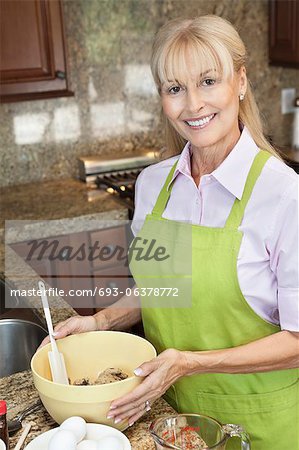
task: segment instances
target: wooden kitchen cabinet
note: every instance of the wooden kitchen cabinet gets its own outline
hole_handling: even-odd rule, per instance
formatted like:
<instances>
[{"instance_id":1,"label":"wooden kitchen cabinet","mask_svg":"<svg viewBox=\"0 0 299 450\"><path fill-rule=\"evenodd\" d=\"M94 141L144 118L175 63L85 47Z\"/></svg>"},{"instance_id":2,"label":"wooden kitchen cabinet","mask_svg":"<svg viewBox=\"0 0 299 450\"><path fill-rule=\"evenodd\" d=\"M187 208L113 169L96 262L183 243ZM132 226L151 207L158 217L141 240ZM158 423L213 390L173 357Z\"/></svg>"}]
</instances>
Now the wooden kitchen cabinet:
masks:
<instances>
[{"instance_id":1,"label":"wooden kitchen cabinet","mask_svg":"<svg viewBox=\"0 0 299 450\"><path fill-rule=\"evenodd\" d=\"M53 236L42 239L36 240L35 246L29 241L13 244L10 245L16 253L25 260L27 264L31 266L34 271L52 287L65 292L64 298L80 315L89 315L94 313L93 298L90 296L71 297L69 294L70 290L77 291L75 290L91 289L92 283L90 277L90 262L85 258L80 261L78 261L70 256L78 250L81 245L86 245L88 240L87 233L74 233L66 236Z\"/></svg>"},{"instance_id":2,"label":"wooden kitchen cabinet","mask_svg":"<svg viewBox=\"0 0 299 450\"><path fill-rule=\"evenodd\" d=\"M0 44L1 48L0 69L0 96L1 102L11 102L74 95L69 89L67 74L66 47L64 35L62 7L60 0L0 0Z\"/></svg>"},{"instance_id":3,"label":"wooden kitchen cabinet","mask_svg":"<svg viewBox=\"0 0 299 450\"><path fill-rule=\"evenodd\" d=\"M124 225L105 229L86 232L73 233L69 235L55 236L39 239L33 244L28 241L10 244L14 251L26 261L38 275L42 278L52 287L65 292L64 299L81 315L89 315L117 301L125 290L130 284L129 270L124 260L120 261L113 255L115 247L119 246L126 251L127 243L127 234ZM89 250L95 245L101 248L106 247L111 253L111 258L107 257L105 261L94 257L98 254L98 250L92 255ZM104 289L109 288L117 288L119 295L115 296L109 295L100 295L99 290L100 286ZM85 294L74 296L69 295L71 289L73 292L85 290Z\"/></svg>"},{"instance_id":4,"label":"wooden kitchen cabinet","mask_svg":"<svg viewBox=\"0 0 299 450\"><path fill-rule=\"evenodd\" d=\"M269 0L269 63L272 65L297 68L299 67L299 2L296 0Z\"/></svg>"},{"instance_id":5,"label":"wooden kitchen cabinet","mask_svg":"<svg viewBox=\"0 0 299 450\"><path fill-rule=\"evenodd\" d=\"M117 267L112 267L95 271L93 274L93 285L96 289L95 302L95 307L97 311L98 311L114 303L119 299L126 293L126 289L130 287L129 278L129 273L127 268L123 266L115 266Z\"/></svg>"},{"instance_id":6,"label":"wooden kitchen cabinet","mask_svg":"<svg viewBox=\"0 0 299 450\"><path fill-rule=\"evenodd\" d=\"M129 269L127 263L127 259L123 259L124 254L127 254L128 240L127 230L125 226L118 226L90 233L90 240L91 246L97 243L101 248L106 247L110 252L111 256L106 259L96 260L92 261L93 285L93 289L96 289L95 300L95 307L97 312L115 302L124 295L127 288L131 286ZM101 292L107 294L102 296ZM119 253L123 250L123 254Z\"/></svg>"}]
</instances>

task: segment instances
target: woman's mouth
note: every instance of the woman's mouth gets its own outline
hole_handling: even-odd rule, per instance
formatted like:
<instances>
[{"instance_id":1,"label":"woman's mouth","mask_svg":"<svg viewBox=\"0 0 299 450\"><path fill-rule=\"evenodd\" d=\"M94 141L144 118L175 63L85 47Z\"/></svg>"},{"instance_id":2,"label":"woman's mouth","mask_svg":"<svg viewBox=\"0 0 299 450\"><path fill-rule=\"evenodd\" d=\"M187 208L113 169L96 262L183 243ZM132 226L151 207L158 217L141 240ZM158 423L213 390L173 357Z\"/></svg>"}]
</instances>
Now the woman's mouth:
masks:
<instances>
[{"instance_id":1,"label":"woman's mouth","mask_svg":"<svg viewBox=\"0 0 299 450\"><path fill-rule=\"evenodd\" d=\"M216 115L215 113L210 115L209 115L199 119L185 120L184 122L191 128L196 129L200 128L199 129L205 128L213 119Z\"/></svg>"}]
</instances>

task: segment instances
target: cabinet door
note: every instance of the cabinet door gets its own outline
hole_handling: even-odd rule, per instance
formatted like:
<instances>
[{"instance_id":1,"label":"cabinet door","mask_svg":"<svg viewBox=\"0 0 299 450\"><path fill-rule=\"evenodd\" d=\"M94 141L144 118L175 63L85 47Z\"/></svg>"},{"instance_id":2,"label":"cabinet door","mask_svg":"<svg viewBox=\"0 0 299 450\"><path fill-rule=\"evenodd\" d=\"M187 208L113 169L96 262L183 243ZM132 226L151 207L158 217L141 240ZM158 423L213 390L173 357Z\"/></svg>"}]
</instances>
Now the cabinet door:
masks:
<instances>
[{"instance_id":1,"label":"cabinet door","mask_svg":"<svg viewBox=\"0 0 299 450\"><path fill-rule=\"evenodd\" d=\"M75 254L82 256L80 249L83 246L88 246L88 234L83 232L68 235L49 237L33 241L10 244L11 248L31 266L35 272L51 286L59 291L59 295L77 311L81 315L89 315L94 313L94 299L92 295L92 282L89 261L85 258L76 259Z\"/></svg>"},{"instance_id":2,"label":"cabinet door","mask_svg":"<svg viewBox=\"0 0 299 450\"><path fill-rule=\"evenodd\" d=\"M0 66L1 88L0 93L2 102L6 102L74 95L68 90L65 45L64 38L61 4L59 0L2 0L0 4L1 9L0 30L1 54Z\"/></svg>"},{"instance_id":3,"label":"cabinet door","mask_svg":"<svg viewBox=\"0 0 299 450\"><path fill-rule=\"evenodd\" d=\"M269 15L270 19L269 30L269 54L270 64L288 67L299 67L299 2L292 0L270 0L269 5Z\"/></svg>"},{"instance_id":4,"label":"cabinet door","mask_svg":"<svg viewBox=\"0 0 299 450\"><path fill-rule=\"evenodd\" d=\"M91 277L90 263L80 250L83 248L87 249L89 244L87 232L80 232L74 233L59 239L60 243L60 258L56 260L55 267L55 277L57 289L64 291L64 300L68 303L81 315L89 315L94 314L94 310L93 285ZM78 259L74 257L77 253Z\"/></svg>"},{"instance_id":5,"label":"cabinet door","mask_svg":"<svg viewBox=\"0 0 299 450\"><path fill-rule=\"evenodd\" d=\"M63 291L60 295L81 315L94 314L94 307L99 310L112 304L125 294L127 288L133 286L126 260L119 259L120 252L126 252L127 247L126 230L124 226L86 232L72 233L68 235L54 236L32 241L16 243L11 245L15 252L20 256L36 271L38 275L45 279L49 285ZM96 257L104 247L107 251L104 258Z\"/></svg>"},{"instance_id":6,"label":"cabinet door","mask_svg":"<svg viewBox=\"0 0 299 450\"><path fill-rule=\"evenodd\" d=\"M94 272L93 277L95 297L95 307L97 311L98 311L114 303L126 294L126 289L130 287L129 280L129 276L128 269L123 266L110 267L112 268L100 269Z\"/></svg>"},{"instance_id":7,"label":"cabinet door","mask_svg":"<svg viewBox=\"0 0 299 450\"><path fill-rule=\"evenodd\" d=\"M90 244L92 249L94 249L94 257L92 263L93 268L96 270L118 265L125 266L127 261L127 254L128 248L125 225L90 232Z\"/></svg>"}]
</instances>

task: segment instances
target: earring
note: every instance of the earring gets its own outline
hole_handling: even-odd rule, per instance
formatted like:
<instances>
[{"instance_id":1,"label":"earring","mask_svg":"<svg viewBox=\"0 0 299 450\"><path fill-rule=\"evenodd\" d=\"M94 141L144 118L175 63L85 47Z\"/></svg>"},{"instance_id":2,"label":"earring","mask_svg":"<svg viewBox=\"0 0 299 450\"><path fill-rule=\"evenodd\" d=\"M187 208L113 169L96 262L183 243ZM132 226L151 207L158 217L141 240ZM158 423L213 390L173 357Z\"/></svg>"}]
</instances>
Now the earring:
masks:
<instances>
[{"instance_id":1,"label":"earring","mask_svg":"<svg viewBox=\"0 0 299 450\"><path fill-rule=\"evenodd\" d=\"M243 93L240 93L239 97L240 101L243 101L245 96Z\"/></svg>"}]
</instances>

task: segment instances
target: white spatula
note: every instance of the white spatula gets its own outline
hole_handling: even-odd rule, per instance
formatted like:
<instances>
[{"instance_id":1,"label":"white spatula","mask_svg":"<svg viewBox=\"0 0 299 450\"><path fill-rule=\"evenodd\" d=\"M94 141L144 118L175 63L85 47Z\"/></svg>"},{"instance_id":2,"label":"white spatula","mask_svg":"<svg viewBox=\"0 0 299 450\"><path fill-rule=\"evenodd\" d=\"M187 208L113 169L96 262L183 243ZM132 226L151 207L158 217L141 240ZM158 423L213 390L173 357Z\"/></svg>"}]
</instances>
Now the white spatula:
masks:
<instances>
[{"instance_id":1,"label":"white spatula","mask_svg":"<svg viewBox=\"0 0 299 450\"><path fill-rule=\"evenodd\" d=\"M51 344L52 350L48 352L50 367L53 381L57 383L64 384L69 384L69 382L66 370L63 354L59 352L56 342L53 336L54 331L47 297L45 285L42 281L38 282L40 292L47 325Z\"/></svg>"}]
</instances>

